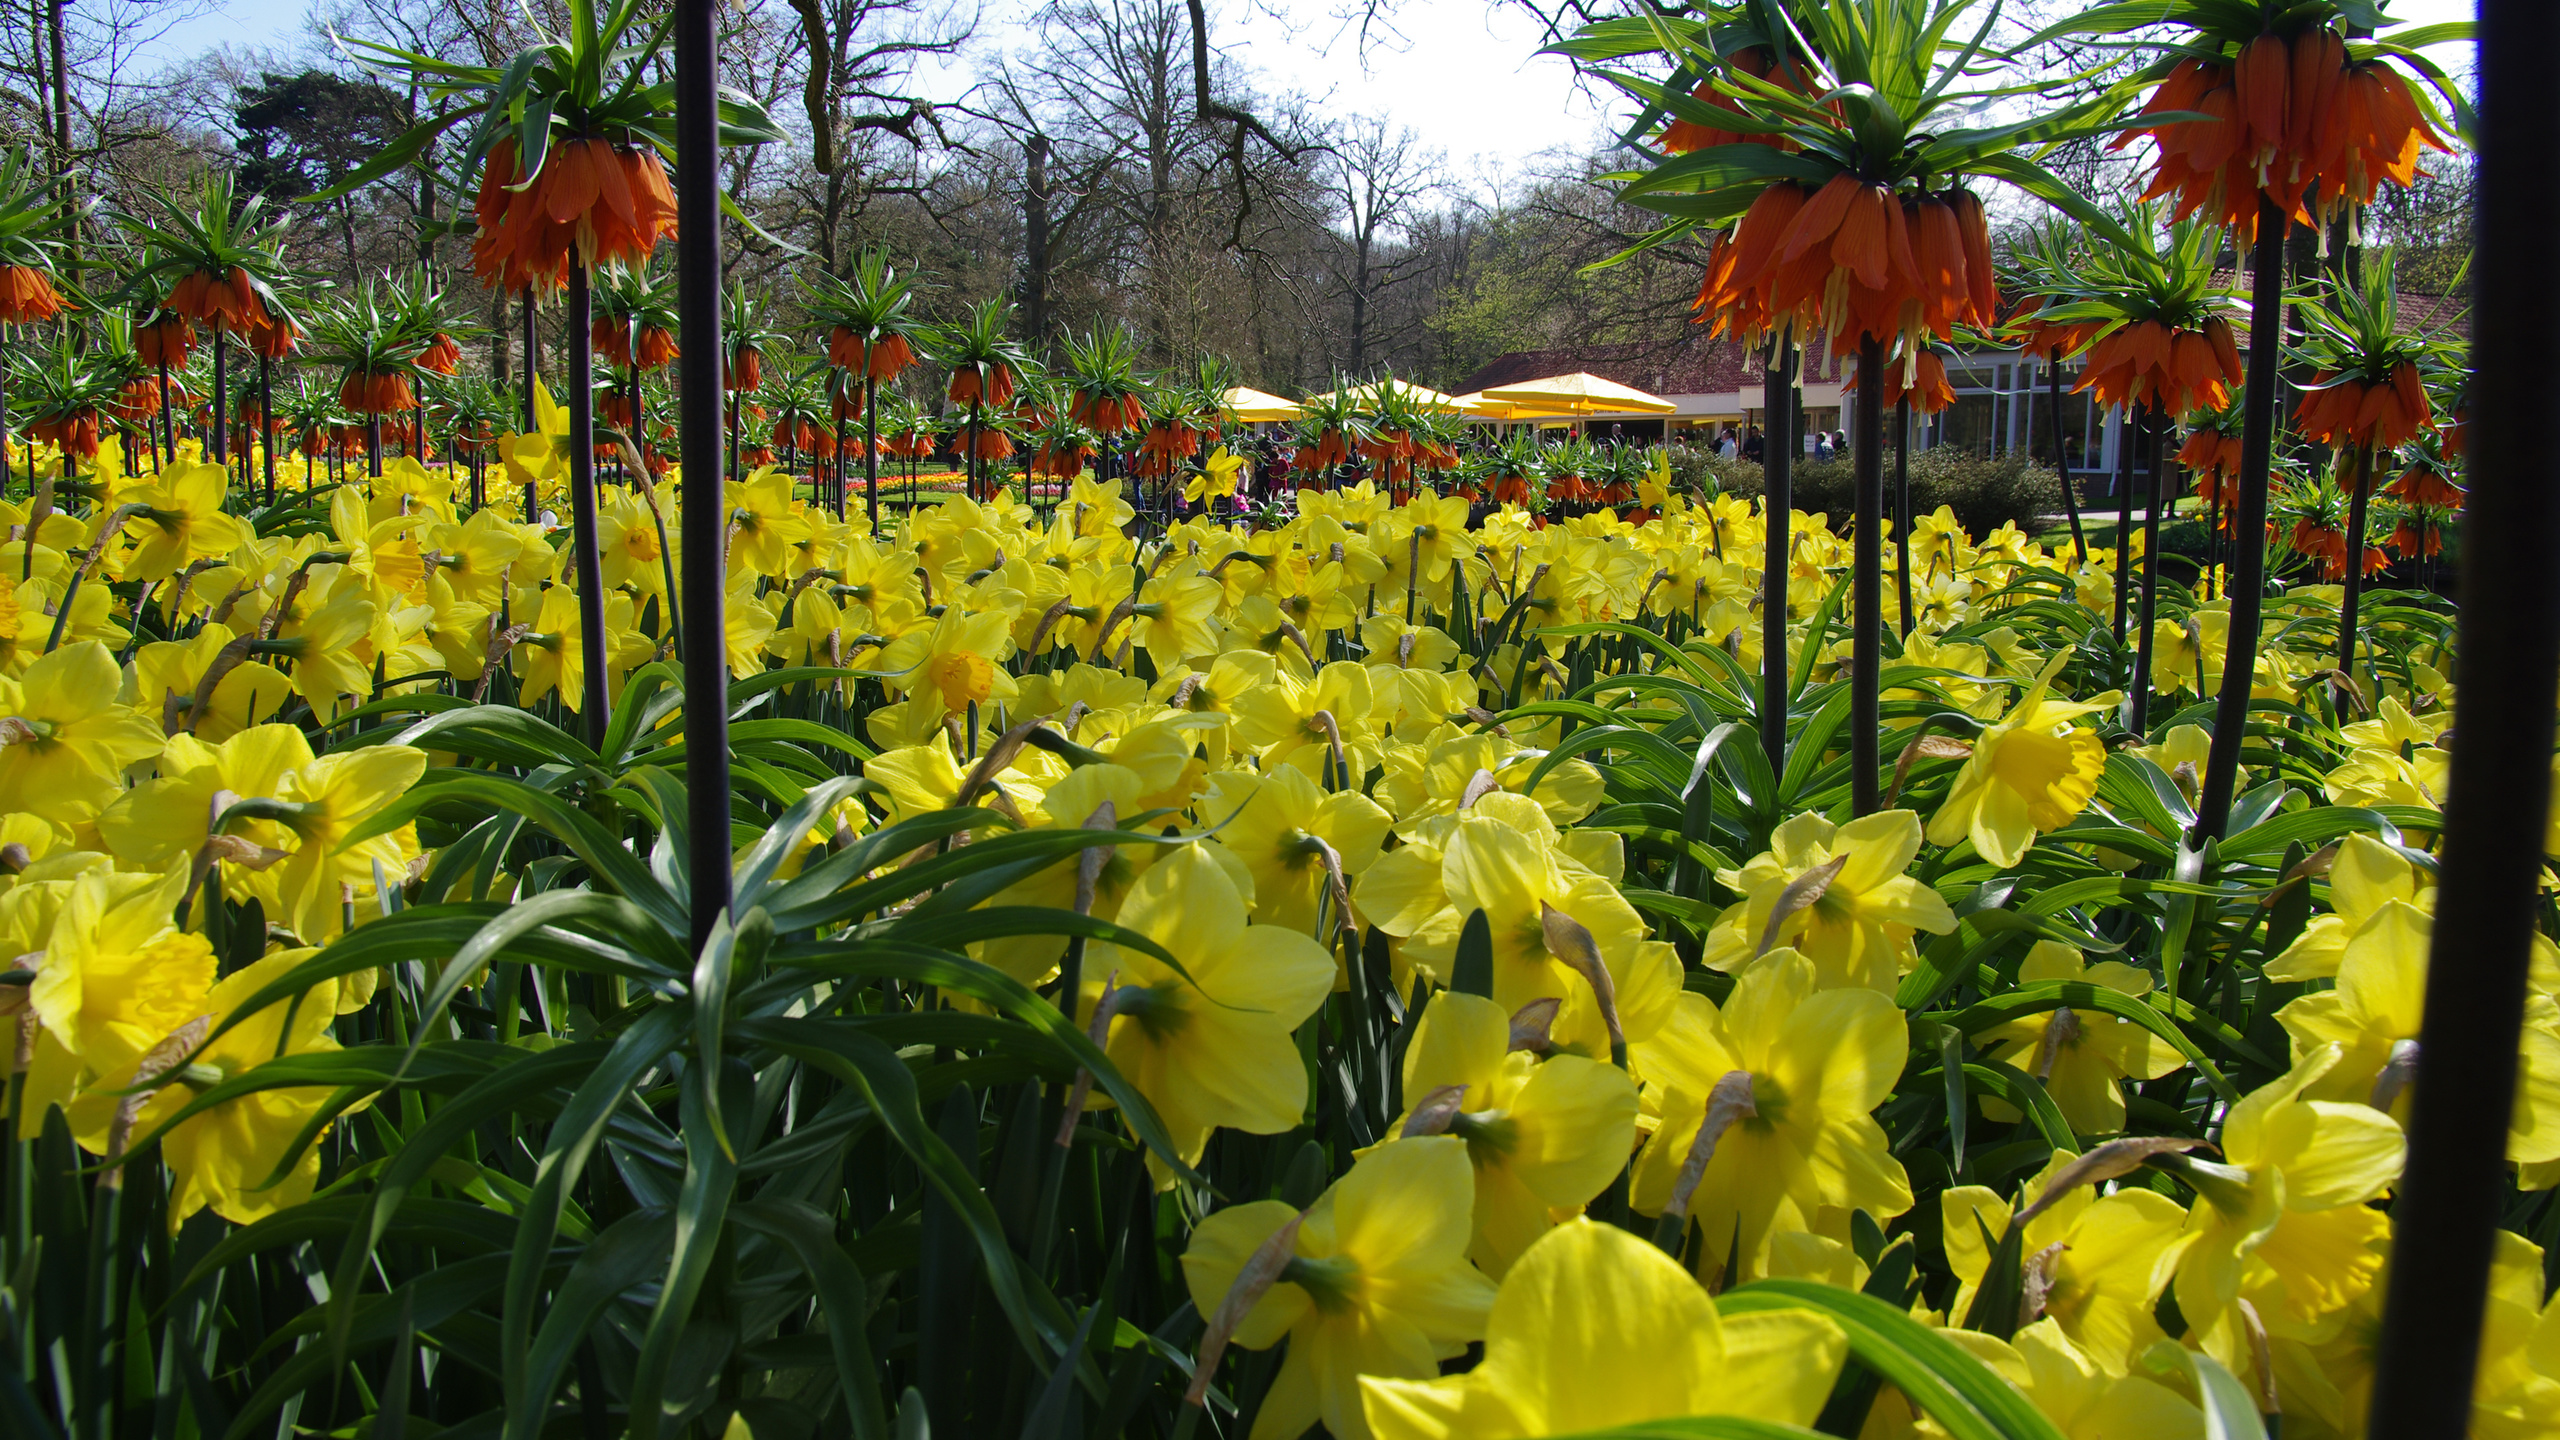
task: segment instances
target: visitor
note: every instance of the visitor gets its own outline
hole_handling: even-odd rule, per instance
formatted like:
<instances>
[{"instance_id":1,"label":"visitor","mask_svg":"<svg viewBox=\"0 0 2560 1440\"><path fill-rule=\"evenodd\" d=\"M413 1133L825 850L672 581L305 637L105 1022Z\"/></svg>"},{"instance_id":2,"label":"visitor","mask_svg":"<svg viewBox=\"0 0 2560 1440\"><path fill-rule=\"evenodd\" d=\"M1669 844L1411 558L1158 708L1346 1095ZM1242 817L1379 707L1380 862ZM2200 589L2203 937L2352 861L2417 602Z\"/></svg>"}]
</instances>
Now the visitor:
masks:
<instances>
[{"instance_id":1,"label":"visitor","mask_svg":"<svg viewBox=\"0 0 2560 1440\"><path fill-rule=\"evenodd\" d=\"M1733 427L1727 426L1722 428L1717 447L1717 454L1722 458L1729 461L1737 458L1741 452Z\"/></svg>"},{"instance_id":2,"label":"visitor","mask_svg":"<svg viewBox=\"0 0 2560 1440\"><path fill-rule=\"evenodd\" d=\"M1809 442L1811 457L1817 461L1828 461L1834 458L1835 452L1830 432L1818 430L1812 433Z\"/></svg>"},{"instance_id":3,"label":"visitor","mask_svg":"<svg viewBox=\"0 0 2560 1440\"><path fill-rule=\"evenodd\" d=\"M1755 426L1747 428L1746 434L1741 446L1741 455L1744 460L1755 465L1762 463L1765 451L1765 441L1759 429Z\"/></svg>"}]
</instances>

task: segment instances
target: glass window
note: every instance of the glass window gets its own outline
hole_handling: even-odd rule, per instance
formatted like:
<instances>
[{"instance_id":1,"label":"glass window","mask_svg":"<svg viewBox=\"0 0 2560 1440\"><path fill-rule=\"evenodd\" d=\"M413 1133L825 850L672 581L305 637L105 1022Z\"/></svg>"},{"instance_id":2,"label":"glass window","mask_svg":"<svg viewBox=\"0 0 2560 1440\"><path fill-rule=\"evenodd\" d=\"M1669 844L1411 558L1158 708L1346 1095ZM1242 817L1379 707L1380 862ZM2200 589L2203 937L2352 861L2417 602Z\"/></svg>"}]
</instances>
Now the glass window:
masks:
<instances>
[{"instance_id":1,"label":"glass window","mask_svg":"<svg viewBox=\"0 0 2560 1440\"><path fill-rule=\"evenodd\" d=\"M1956 446L1973 455L1987 457L1992 453L1993 431L1993 396L1987 392L1959 393L1953 405L1939 417L1935 444Z\"/></svg>"}]
</instances>

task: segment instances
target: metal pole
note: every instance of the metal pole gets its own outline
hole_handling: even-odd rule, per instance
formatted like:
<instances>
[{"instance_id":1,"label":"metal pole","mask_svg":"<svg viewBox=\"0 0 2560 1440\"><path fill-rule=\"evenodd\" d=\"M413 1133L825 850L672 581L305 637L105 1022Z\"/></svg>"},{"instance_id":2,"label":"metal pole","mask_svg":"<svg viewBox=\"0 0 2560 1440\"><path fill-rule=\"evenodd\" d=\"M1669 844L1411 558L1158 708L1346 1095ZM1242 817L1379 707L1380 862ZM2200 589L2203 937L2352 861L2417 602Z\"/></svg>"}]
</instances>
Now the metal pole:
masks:
<instances>
[{"instance_id":1,"label":"metal pole","mask_svg":"<svg viewBox=\"0 0 2560 1440\"><path fill-rule=\"evenodd\" d=\"M598 506L594 468L593 376L591 296L586 261L573 247L568 276L570 443L570 493L577 586L581 613L581 657L584 670L582 708L590 745L601 749L607 726L605 596L600 564Z\"/></svg>"},{"instance_id":2,"label":"metal pole","mask_svg":"<svg viewBox=\"0 0 2560 1440\"><path fill-rule=\"evenodd\" d=\"M521 309L524 357L522 369L522 431L531 434L537 427L536 408L533 391L538 375L538 365L535 292L529 285L523 293Z\"/></svg>"},{"instance_id":3,"label":"metal pole","mask_svg":"<svg viewBox=\"0 0 2560 1440\"><path fill-rule=\"evenodd\" d=\"M1915 623L1910 554L1913 525L1908 468L1908 456L1912 414L1908 392L1897 399L1894 455L1895 523L1900 621L1900 633L1907 638Z\"/></svg>"},{"instance_id":4,"label":"metal pole","mask_svg":"<svg viewBox=\"0 0 2560 1440\"><path fill-rule=\"evenodd\" d=\"M2347 564L2341 604L2337 668L2345 682L2352 687L2357 625L2364 577L2363 557L2366 546L2375 447L2369 442L2352 450L2353 475L2346 552Z\"/></svg>"},{"instance_id":5,"label":"metal pole","mask_svg":"<svg viewBox=\"0 0 2560 1440\"><path fill-rule=\"evenodd\" d=\"M2542 0L2480 0L2478 58L2480 133L2473 294L2497 300L2474 310L2469 493L2461 559L2457 684L2466 686L2445 808L2446 825L2406 1168L2394 1206L2391 1268L2367 1434L2373 1437L2461 1436L2469 1424L2487 1282L2506 1184L2506 1146L2541 872L2554 730L2552 697L2560 683L2560 572L2548 559L2560 544L2560 495L2542 428L2560 395L2544 356L2560 315L2560 290L2547 283L2547 238L2560 223L2560 108L2550 104L2549 69L2560 56L2560 9Z\"/></svg>"},{"instance_id":6,"label":"metal pole","mask_svg":"<svg viewBox=\"0 0 2560 1440\"><path fill-rule=\"evenodd\" d=\"M2065 446L2061 357L2058 350L2047 362L2047 370L2055 467L2060 477L2064 503L2075 550L2075 565L2086 563L2087 553L2074 477Z\"/></svg>"},{"instance_id":7,"label":"metal pole","mask_svg":"<svg viewBox=\"0 0 2560 1440\"><path fill-rule=\"evenodd\" d=\"M269 357L261 353L259 360L259 402L260 410L259 435L266 503L272 505L276 498L276 478L272 447L274 427L271 410L271 363Z\"/></svg>"},{"instance_id":8,"label":"metal pole","mask_svg":"<svg viewBox=\"0 0 2560 1440\"><path fill-rule=\"evenodd\" d=\"M2143 409L2143 428L2151 438L2152 467L2138 612L2134 679L2131 688L2131 729L2138 735L2146 733L2153 679L2154 628L2159 558L2160 515L2169 493L2166 483L2166 443L2169 418L2165 409L2154 406Z\"/></svg>"},{"instance_id":9,"label":"metal pole","mask_svg":"<svg viewBox=\"0 0 2560 1440\"><path fill-rule=\"evenodd\" d=\"M212 328L213 358L212 428L210 442L212 458L217 462L228 462L226 401L227 395L226 349L223 330L218 321Z\"/></svg>"},{"instance_id":10,"label":"metal pole","mask_svg":"<svg viewBox=\"0 0 2560 1440\"><path fill-rule=\"evenodd\" d=\"M721 332L721 218L718 206L717 60L718 24L715 0L676 0L674 18L681 351L703 359L681 376L678 408L680 463L684 473L706 482L682 487L682 585L686 607L684 671L692 938L697 951L726 913L732 898L725 602L724 487L718 482L722 464L722 391L717 358L727 354Z\"/></svg>"},{"instance_id":11,"label":"metal pole","mask_svg":"<svg viewBox=\"0 0 2560 1440\"><path fill-rule=\"evenodd\" d=\"M6 499L11 469L7 412L6 385L8 357L4 338L0 338L0 499ZM35 485L31 463L30 480L30 498L34 495ZM6 327L0 327L0 337L5 337ZM34 542L31 534L28 542L31 550ZM129 466L131 457L127 456L125 461Z\"/></svg>"},{"instance_id":12,"label":"metal pole","mask_svg":"<svg viewBox=\"0 0 2560 1440\"><path fill-rule=\"evenodd\" d=\"M1853 814L1861 816L1874 812L1881 802L1879 724L1882 615L1881 611L1883 500L1883 342L1870 335L1861 340L1854 417L1853 619L1850 736Z\"/></svg>"},{"instance_id":13,"label":"metal pole","mask_svg":"<svg viewBox=\"0 0 2560 1440\"><path fill-rule=\"evenodd\" d=\"M875 537L879 530L876 406L877 386L866 367L863 389L864 441L864 469L869 526Z\"/></svg>"},{"instance_id":14,"label":"metal pole","mask_svg":"<svg viewBox=\"0 0 2560 1440\"><path fill-rule=\"evenodd\" d=\"M2194 832L2197 839L2222 837L2235 792L2240 750L2244 742L2262 618L2267 489L2272 456L2285 268L2284 245L2287 217L2275 203L2262 197L2253 254L2252 307L2244 396L2242 468L2235 511L2232 561L2228 573L2228 623L2223 676Z\"/></svg>"},{"instance_id":15,"label":"metal pole","mask_svg":"<svg viewBox=\"0 0 2560 1440\"><path fill-rule=\"evenodd\" d=\"M1761 738L1773 772L1783 773L1786 743L1786 721L1790 690L1790 665L1787 647L1789 574L1791 566L1791 463L1796 349L1791 338L1776 338L1764 375L1764 466L1763 681L1760 711Z\"/></svg>"},{"instance_id":16,"label":"metal pole","mask_svg":"<svg viewBox=\"0 0 2560 1440\"><path fill-rule=\"evenodd\" d=\"M2128 599L2131 574L2132 482L2135 466L2138 427L2133 407L2125 406L2118 409L2115 478L2118 506L2118 523L2114 536L2115 562L2112 633L2120 648L2126 637Z\"/></svg>"}]
</instances>

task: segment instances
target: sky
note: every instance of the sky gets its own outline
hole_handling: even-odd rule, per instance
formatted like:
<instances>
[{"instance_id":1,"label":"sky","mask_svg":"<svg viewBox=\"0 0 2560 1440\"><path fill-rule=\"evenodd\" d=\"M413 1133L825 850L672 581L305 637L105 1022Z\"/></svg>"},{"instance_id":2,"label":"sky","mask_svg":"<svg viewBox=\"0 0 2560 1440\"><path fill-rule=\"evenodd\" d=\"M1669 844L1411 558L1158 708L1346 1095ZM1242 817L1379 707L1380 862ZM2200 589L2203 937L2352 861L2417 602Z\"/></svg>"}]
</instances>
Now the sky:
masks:
<instances>
[{"instance_id":1,"label":"sky","mask_svg":"<svg viewBox=\"0 0 2560 1440\"><path fill-rule=\"evenodd\" d=\"M1623 111L1619 98L1577 86L1567 61L1537 54L1540 37L1536 22L1515 7L1478 0L1396 0L1388 11L1396 35L1372 35L1367 45L1333 16L1341 0L1229 0L1212 6L1220 49L1255 72L1262 89L1301 89L1341 112L1384 117L1412 129L1425 147L1445 154L1449 184L1483 193L1522 173L1534 155L1556 146L1582 152L1610 132L1610 119ZM162 59L179 60L216 46L281 47L299 40L309 0L205 0L205 14L172 27L157 48ZM2417 25L2470 18L2472 0L2386 0L2390 14ZM990 0L984 37L1001 46L1023 0ZM932 77L934 89L954 98L969 82L965 65Z\"/></svg>"}]
</instances>

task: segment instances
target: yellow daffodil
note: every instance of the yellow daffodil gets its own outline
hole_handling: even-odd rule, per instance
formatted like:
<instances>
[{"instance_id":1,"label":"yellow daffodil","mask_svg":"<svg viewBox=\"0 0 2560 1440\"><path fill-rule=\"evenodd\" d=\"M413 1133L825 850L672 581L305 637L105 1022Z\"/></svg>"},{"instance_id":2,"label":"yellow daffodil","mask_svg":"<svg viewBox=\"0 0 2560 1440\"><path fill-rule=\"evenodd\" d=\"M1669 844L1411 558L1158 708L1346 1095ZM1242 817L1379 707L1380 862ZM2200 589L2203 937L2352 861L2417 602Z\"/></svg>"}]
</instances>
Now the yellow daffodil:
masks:
<instances>
[{"instance_id":1,"label":"yellow daffodil","mask_svg":"<svg viewBox=\"0 0 2560 1440\"><path fill-rule=\"evenodd\" d=\"M1107 1053L1158 1111L1185 1161L1196 1161L1215 1127L1276 1135L1299 1124L1307 1097L1307 1072L1291 1035L1331 991L1337 966L1327 950L1304 934L1273 925L1248 925L1245 900L1234 881L1204 847L1194 843L1153 864L1133 883L1120 908L1119 923L1156 941L1183 963L1189 978L1144 952L1104 944L1090 947L1083 972L1097 983L1118 977ZM1163 1184L1172 1177L1158 1165Z\"/></svg>"},{"instance_id":2,"label":"yellow daffodil","mask_svg":"<svg viewBox=\"0 0 2560 1440\"><path fill-rule=\"evenodd\" d=\"M1355 790L1326 795L1301 771L1283 766L1268 773L1228 772L1221 775L1210 807L1224 821L1217 833L1221 843L1241 859L1254 878L1254 913L1261 922L1313 934L1319 905L1333 876L1356 877L1378 859L1392 819L1384 809Z\"/></svg>"},{"instance_id":3,"label":"yellow daffodil","mask_svg":"<svg viewBox=\"0 0 2560 1440\"><path fill-rule=\"evenodd\" d=\"M1694 993L1682 993L1672 1023L1634 1055L1648 1086L1657 1092L1660 1119L1633 1172L1632 1204L1649 1214L1666 1209L1701 1146L1707 1157L1685 1206L1705 1241L1699 1250L1701 1271L1743 1279L1761 1274L1773 1233L1811 1229L1818 1208L1864 1209L1880 1220L1899 1215L1913 1203L1907 1177L1871 1112L1888 1096L1904 1067L1910 1043L1902 1014L1889 998L1865 987L1819 990L1817 966L1794 950L1780 947L1743 969L1722 1008Z\"/></svg>"},{"instance_id":4,"label":"yellow daffodil","mask_svg":"<svg viewBox=\"0 0 2560 1440\"><path fill-rule=\"evenodd\" d=\"M1846 1337L1833 1321L1805 1310L1722 1317L1700 1285L1650 1244L1617 1227L1573 1219L1530 1247L1495 1296L1486 1328L1484 1358L1470 1372L1442 1378L1406 1379L1382 1373L1360 1382L1368 1432L1381 1440L1491 1440L1564 1435L1690 1416L1736 1416L1787 1425L1809 1426L1827 1399L1846 1351Z\"/></svg>"},{"instance_id":5,"label":"yellow daffodil","mask_svg":"<svg viewBox=\"0 0 2560 1440\"><path fill-rule=\"evenodd\" d=\"M2328 1046L2339 1051L2337 1062L2306 1093L2328 1100L2367 1103L2404 1119L2417 1071L2432 918L2405 900L2385 898L2344 944L2335 974L2336 988L2303 995L2287 1004L2275 1015L2292 1039L2296 1060ZM2560 1008L2544 993L2530 995L2509 1126L2509 1158L2528 1165L2560 1160Z\"/></svg>"},{"instance_id":6,"label":"yellow daffodil","mask_svg":"<svg viewBox=\"0 0 2560 1440\"><path fill-rule=\"evenodd\" d=\"M160 1151L173 1176L168 1215L173 1229L198 1210L209 1207L234 1224L246 1225L309 1200L320 1172L317 1137L280 1181L266 1185L294 1141L333 1094L329 1086L296 1086L260 1090L232 1098L190 1117L161 1135ZM334 1004L277 1002L217 1037L181 1071L170 1075L138 1112L133 1134L138 1137L161 1130L205 1087L248 1072L268 1060L339 1049L327 1032L336 1015ZM200 1014L225 1019L245 1000L311 956L312 950L279 950L221 980L203 1000Z\"/></svg>"},{"instance_id":7,"label":"yellow daffodil","mask_svg":"<svg viewBox=\"0 0 2560 1440\"><path fill-rule=\"evenodd\" d=\"M2389 1222L2366 1204L2397 1178L2406 1148L2400 1129L2388 1116L2363 1104L2304 1098L2344 1058L2340 1046L2324 1045L2302 1057L2288 1074L2244 1097L2225 1115L2221 1143L2225 1163L2190 1161L2187 1168L2199 1195L2188 1211L2189 1244L2175 1276L2174 1291L2181 1314L2205 1348L2240 1375L2253 1371L2250 1312L2262 1326L2314 1321L2349 1304L2370 1288L2381 1266Z\"/></svg>"},{"instance_id":8,"label":"yellow daffodil","mask_svg":"<svg viewBox=\"0 0 2560 1440\"><path fill-rule=\"evenodd\" d=\"M2124 1130L2125 1110L2121 1081L2157 1079L2185 1063L2181 1053L2136 1022L2098 1011L2066 1007L2005 1022L1981 1036L1994 1058L2039 1078L2075 1131L2085 1135L2108 1135ZM2149 993L2155 983L2149 972L2112 960L2088 965L2080 951L2056 941L2038 941L2020 963L2018 978L2020 985L2048 981L2084 981L2137 999ZM2009 1123L2023 1117L1998 1097L1984 1096L1980 1102L1986 1117Z\"/></svg>"},{"instance_id":9,"label":"yellow daffodil","mask_svg":"<svg viewBox=\"0 0 2560 1440\"><path fill-rule=\"evenodd\" d=\"M1193 1303L1204 1314L1215 1313L1256 1251L1294 1221L1286 1265L1237 1326L1234 1344L1262 1350L1285 1339L1288 1348L1247 1440L1292 1440L1319 1422L1338 1440L1366 1440L1372 1434L1363 1401L1364 1376L1424 1380L1484 1333L1496 1287L1465 1262L1472 1184L1465 1144L1451 1136L1391 1141L1364 1156L1300 1217L1281 1201L1257 1201L1213 1213L1195 1229L1181 1262Z\"/></svg>"},{"instance_id":10,"label":"yellow daffodil","mask_svg":"<svg viewBox=\"0 0 2560 1440\"><path fill-rule=\"evenodd\" d=\"M117 796L120 776L127 767L158 754L164 743L159 725L149 716L117 701L122 672L104 643L83 640L39 657L17 678L0 678L0 813L26 811L67 823L91 819Z\"/></svg>"},{"instance_id":11,"label":"yellow daffodil","mask_svg":"<svg viewBox=\"0 0 2560 1440\"><path fill-rule=\"evenodd\" d=\"M128 495L127 502L149 507L125 524L139 540L123 571L128 580L162 580L202 558L226 556L240 544L244 531L238 520L222 512L229 474L221 464L184 464L165 470L158 483Z\"/></svg>"},{"instance_id":12,"label":"yellow daffodil","mask_svg":"<svg viewBox=\"0 0 2560 1440\"><path fill-rule=\"evenodd\" d=\"M2101 1196L2090 1186L2078 1184L2029 1219L2021 1244L2022 1264L2033 1272L2031 1293L2042 1297L2024 1318L2047 1317L2105 1372L2125 1374L2143 1350L2163 1337L2153 1311L2189 1242L2185 1212L2177 1203L2153 1190L2127 1186ZM1941 1227L1949 1265L1961 1285L1947 1312L1959 1321L1970 1312L1989 1265L1992 1248L2006 1232L2015 1213L2011 1205L1987 1187L1967 1185L1941 1191ZM2076 1155L2057 1149L2044 1169L2019 1188L2024 1201L2035 1203Z\"/></svg>"},{"instance_id":13,"label":"yellow daffodil","mask_svg":"<svg viewBox=\"0 0 2560 1440\"><path fill-rule=\"evenodd\" d=\"M793 545L807 535L807 523L792 495L792 476L777 470L761 469L742 482L722 482L729 519L728 566L731 572L778 577L788 574Z\"/></svg>"},{"instance_id":14,"label":"yellow daffodil","mask_svg":"<svg viewBox=\"0 0 2560 1440\"><path fill-rule=\"evenodd\" d=\"M894 673L889 685L912 696L933 724L944 713L965 713L971 705L1013 698L1018 692L1012 677L999 667L1012 649L1010 610L996 609L967 614L953 606L928 629L908 632L888 647L878 663L880 669Z\"/></svg>"},{"instance_id":15,"label":"yellow daffodil","mask_svg":"<svg viewBox=\"0 0 2560 1440\"><path fill-rule=\"evenodd\" d=\"M2267 978L2284 983L2334 977L2345 954L2347 941L2390 902L2401 901L2431 915L2434 903L2434 878L2396 850L2359 831L2343 838L2330 862L2328 876L2331 911L2313 916L2292 942L2265 965Z\"/></svg>"},{"instance_id":16,"label":"yellow daffodil","mask_svg":"<svg viewBox=\"0 0 2560 1440\"><path fill-rule=\"evenodd\" d=\"M2066 702L2048 698L2048 687L2069 656L2058 654L2003 718L1982 733L1927 830L1930 841L1947 846L1969 838L1982 858L2002 870L2018 865L2038 833L2058 829L2080 813L2094 795L2105 761L2104 747L2094 731L2072 725L2074 719L2107 707L2103 702Z\"/></svg>"},{"instance_id":17,"label":"yellow daffodil","mask_svg":"<svg viewBox=\"0 0 2560 1440\"><path fill-rule=\"evenodd\" d=\"M1921 848L1921 827L1915 812L1890 809L1836 827L1818 812L1793 817L1771 834L1772 849L1734 871L1719 872L1719 883L1748 897L1726 911L1708 937L1702 960L1713 969L1736 970L1773 946L1788 945L1814 962L1822 987L1863 986L1891 994L1902 972L1917 961L1914 934L1952 932L1958 921L1938 891L1904 873Z\"/></svg>"},{"instance_id":18,"label":"yellow daffodil","mask_svg":"<svg viewBox=\"0 0 2560 1440\"><path fill-rule=\"evenodd\" d=\"M2188 1440L2207 1433L2202 1412L2179 1393L2149 1375L2103 1364L2082 1349L2055 1321L2047 1320L2021 1328L1993 1368L2017 1386L2066 1440Z\"/></svg>"},{"instance_id":19,"label":"yellow daffodil","mask_svg":"<svg viewBox=\"0 0 2560 1440\"><path fill-rule=\"evenodd\" d=\"M1219 446L1203 460L1201 471L1189 478L1184 489L1184 497L1187 503L1202 504L1213 499L1232 496L1237 492L1238 476L1245 463L1242 457L1233 454L1224 446Z\"/></svg>"},{"instance_id":20,"label":"yellow daffodil","mask_svg":"<svg viewBox=\"0 0 2560 1440\"><path fill-rule=\"evenodd\" d=\"M1465 1140L1476 1178L1472 1259L1499 1279L1528 1247L1551 1229L1556 1215L1577 1211L1601 1193L1625 1166L1633 1149L1638 1105L1635 1084L1614 1065L1565 1053L1545 1058L1511 1047L1511 1018L1497 1004L1477 996L1445 991L1430 1002L1405 1053L1401 1079L1409 1110L1389 1127L1392 1134L1413 1135L1418 1104L1425 1121Z\"/></svg>"},{"instance_id":21,"label":"yellow daffodil","mask_svg":"<svg viewBox=\"0 0 2560 1440\"><path fill-rule=\"evenodd\" d=\"M215 958L204 936L174 928L175 907L188 888L188 871L181 866L162 872L125 873L92 869L68 884L27 999L45 1029L80 1063L80 1073L92 1079L130 1069L162 1038L197 1015L215 982ZM69 1094L30 1096L32 1101L69 1102Z\"/></svg>"}]
</instances>

